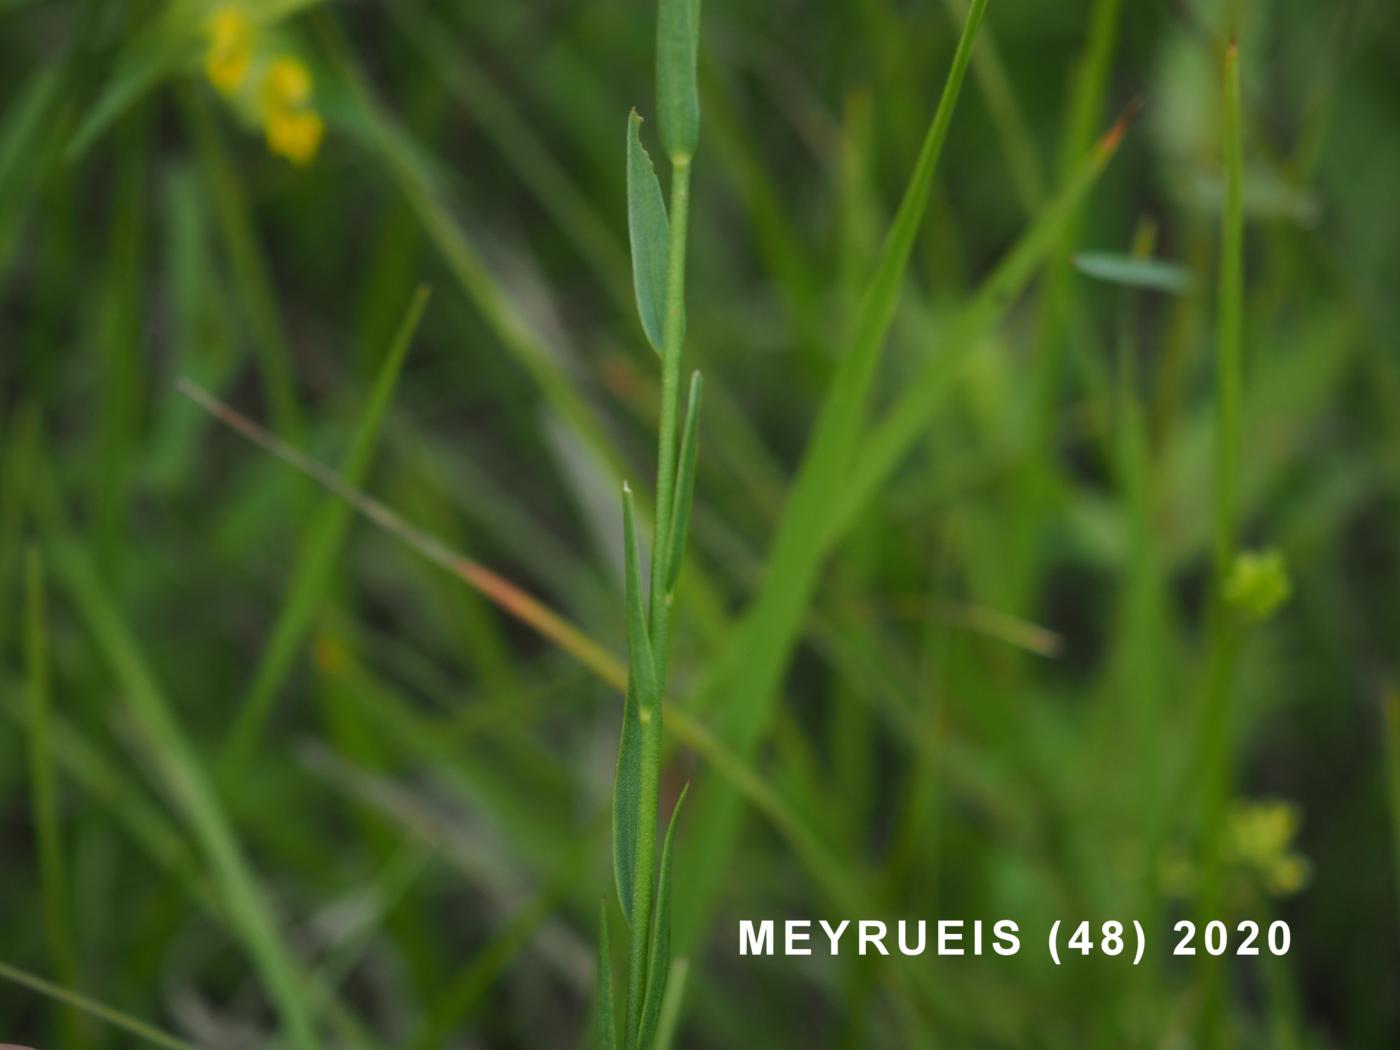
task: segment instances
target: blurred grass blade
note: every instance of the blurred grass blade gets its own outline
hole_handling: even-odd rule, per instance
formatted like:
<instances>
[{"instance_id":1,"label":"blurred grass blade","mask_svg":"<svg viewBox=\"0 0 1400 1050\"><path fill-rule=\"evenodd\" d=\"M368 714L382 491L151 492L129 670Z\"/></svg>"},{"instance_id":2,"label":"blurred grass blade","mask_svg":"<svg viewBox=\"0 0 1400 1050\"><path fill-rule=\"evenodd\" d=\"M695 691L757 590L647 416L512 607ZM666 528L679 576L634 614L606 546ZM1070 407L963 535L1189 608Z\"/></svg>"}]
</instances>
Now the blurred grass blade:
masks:
<instances>
[{"instance_id":1,"label":"blurred grass blade","mask_svg":"<svg viewBox=\"0 0 1400 1050\"><path fill-rule=\"evenodd\" d=\"M177 1050L200 1050L195 1045L168 1034L144 1022L71 990L4 963L0 961L0 978L26 988L31 991L63 1003L134 1035L152 1045Z\"/></svg>"},{"instance_id":2,"label":"blurred grass blade","mask_svg":"<svg viewBox=\"0 0 1400 1050\"><path fill-rule=\"evenodd\" d=\"M671 896L673 847L679 816L689 788L687 783L676 801L662 848L648 963L648 974L637 1050L651 1050L654 1044L671 965Z\"/></svg>"},{"instance_id":3,"label":"blurred grass blade","mask_svg":"<svg viewBox=\"0 0 1400 1050\"><path fill-rule=\"evenodd\" d=\"M1215 564L1218 584L1224 580L1230 568L1238 531L1238 500L1241 442L1241 411L1243 376L1243 250L1244 228L1242 195L1243 169L1238 47L1232 38L1226 50L1223 114L1225 197L1221 231L1217 350L1217 428Z\"/></svg>"},{"instance_id":4,"label":"blurred grass blade","mask_svg":"<svg viewBox=\"0 0 1400 1050\"><path fill-rule=\"evenodd\" d=\"M1385 760L1387 789L1392 837L1392 864L1396 896L1397 916L1400 916L1400 692L1392 691L1385 699L1383 712L1385 735Z\"/></svg>"},{"instance_id":5,"label":"blurred grass blade","mask_svg":"<svg viewBox=\"0 0 1400 1050\"><path fill-rule=\"evenodd\" d=\"M637 852L642 789L643 709L651 718L656 700L655 667L647 629L633 507L630 486L623 485L623 500L626 604L629 657L629 672L624 704L613 796L612 840L616 885L622 911L629 924L634 922Z\"/></svg>"},{"instance_id":6,"label":"blurred grass blade","mask_svg":"<svg viewBox=\"0 0 1400 1050\"><path fill-rule=\"evenodd\" d=\"M275 1003L292 1045L301 1050L315 1050L320 1044L309 1018L300 969L281 937L277 924L208 780L200 759L185 737L133 636L80 547L66 536L54 536L51 549L73 601L110 666L174 803L201 847L232 927L237 931Z\"/></svg>"},{"instance_id":7,"label":"blurred grass blade","mask_svg":"<svg viewBox=\"0 0 1400 1050\"><path fill-rule=\"evenodd\" d=\"M453 276L505 348L518 359L552 407L590 450L612 469L615 477L623 476L625 463L597 412L562 362L557 348L546 344L530 321L528 315L486 265L476 244L467 234L453 213L425 151L408 135L374 93L339 25L324 10L319 24L328 50L343 74L362 119L370 153L382 162Z\"/></svg>"},{"instance_id":8,"label":"blurred grass blade","mask_svg":"<svg viewBox=\"0 0 1400 1050\"><path fill-rule=\"evenodd\" d=\"M612 986L611 957L605 899L599 905L596 972L595 1033L595 1050L617 1050L617 1037Z\"/></svg>"},{"instance_id":9,"label":"blurred grass blade","mask_svg":"<svg viewBox=\"0 0 1400 1050\"><path fill-rule=\"evenodd\" d=\"M628 116L627 145L627 206L633 277L637 306L646 337L658 355L662 353L667 264L669 251L669 227L662 192L651 160L640 140L641 117L634 108Z\"/></svg>"},{"instance_id":10,"label":"blurred grass blade","mask_svg":"<svg viewBox=\"0 0 1400 1050\"><path fill-rule=\"evenodd\" d=\"M657 39L657 100L660 137L669 158L675 163L688 159L694 154L698 140L700 113L698 82L698 50L701 0L659 0Z\"/></svg>"},{"instance_id":11,"label":"blurred grass blade","mask_svg":"<svg viewBox=\"0 0 1400 1050\"><path fill-rule=\"evenodd\" d=\"M676 957L672 962L659 1017L653 1050L670 1050L674 1043L679 1022L689 970L689 960L684 957Z\"/></svg>"},{"instance_id":12,"label":"blurred grass blade","mask_svg":"<svg viewBox=\"0 0 1400 1050\"><path fill-rule=\"evenodd\" d=\"M849 481L850 468L865 416L866 401L893 318L909 260L970 59L972 45L986 8L986 0L973 0L944 87L899 208L862 297L861 305L838 367L828 385L815 427L770 551L763 586L705 683L706 695L720 700L724 737L742 759L752 753L770 720L776 695L811 598L828 538L828 519ZM696 859L682 868L685 905L679 909L680 940L687 949L694 943L704 904L728 863L739 816L734 795L722 788L700 797L691 837Z\"/></svg>"},{"instance_id":13,"label":"blurred grass blade","mask_svg":"<svg viewBox=\"0 0 1400 1050\"><path fill-rule=\"evenodd\" d=\"M29 700L29 742L30 772L43 924L55 970L62 981L70 985L77 983L77 963L69 903L70 893L59 824L57 793L50 726L50 680L45 588L42 558L38 548L32 546L26 557L26 658ZM66 1041L77 1043L71 1016L65 1013L63 1021Z\"/></svg>"},{"instance_id":14,"label":"blurred grass blade","mask_svg":"<svg viewBox=\"0 0 1400 1050\"><path fill-rule=\"evenodd\" d=\"M1184 294L1194 287L1194 275L1187 267L1164 260L1137 257L1124 254L1104 252L1081 252L1073 257L1073 264L1081 273L1099 280L1132 288L1152 290L1173 294Z\"/></svg>"},{"instance_id":15,"label":"blurred grass blade","mask_svg":"<svg viewBox=\"0 0 1400 1050\"><path fill-rule=\"evenodd\" d=\"M1231 739L1237 705L1235 685L1241 638L1240 624L1226 603L1225 590L1234 561L1238 533L1241 454L1242 450L1244 242L1242 130L1238 47L1232 37L1224 53L1221 133L1226 190L1221 218L1217 308L1216 395L1213 524L1213 571L1211 602L1206 614L1207 654L1206 680L1201 702L1199 752L1202 812L1198 862L1200 870L1196 907L1202 925L1218 912L1225 897L1228 807L1233 790L1235 760ZM1198 962L1203 993L1199 1030L1205 1045L1219 1044L1223 1021L1226 975L1220 960L1206 954Z\"/></svg>"},{"instance_id":16,"label":"blurred grass blade","mask_svg":"<svg viewBox=\"0 0 1400 1050\"><path fill-rule=\"evenodd\" d=\"M305 456L193 384L182 380L177 385L180 391L229 426L351 504L366 517L430 561L449 572L574 657L611 687L624 692L628 681L627 669L611 654L533 596L475 562L447 548L440 540L419 530L378 501L346 485L327 467ZM861 898L843 870L842 865L801 818L752 767L719 740L684 708L667 704L666 723L680 742L707 762L716 776L767 818L827 894L845 910L857 912L871 909L858 905Z\"/></svg>"},{"instance_id":17,"label":"blurred grass blade","mask_svg":"<svg viewBox=\"0 0 1400 1050\"><path fill-rule=\"evenodd\" d=\"M288 441L302 439L302 414L292 364L294 359L268 261L257 230L245 186L225 144L218 121L198 86L190 86L180 94L184 116L197 142L203 177L219 226L232 276L232 290L241 308L241 320L246 327L275 429Z\"/></svg>"},{"instance_id":18,"label":"blurred grass blade","mask_svg":"<svg viewBox=\"0 0 1400 1050\"><path fill-rule=\"evenodd\" d=\"M670 594L675 590L683 563L692 508L698 445L698 429L702 391L702 374L696 370L692 377L679 459L678 474L674 498L675 506L671 515L666 557L665 593Z\"/></svg>"},{"instance_id":19,"label":"blurred grass blade","mask_svg":"<svg viewBox=\"0 0 1400 1050\"><path fill-rule=\"evenodd\" d=\"M351 511L343 501L329 495L324 498L305 529L288 591L231 733L224 758L232 771L237 771L256 748L272 706L298 651L302 646L340 560ZM412 300L377 375L369 398L341 467L341 476L351 486L360 486L367 475L402 366L424 312L429 292L420 286Z\"/></svg>"},{"instance_id":20,"label":"blurred grass blade","mask_svg":"<svg viewBox=\"0 0 1400 1050\"><path fill-rule=\"evenodd\" d=\"M32 74L22 86L10 89L0 128L0 279L8 274L10 263L18 246L31 199L42 183L49 159L55 152L55 120L62 82L59 68L50 66Z\"/></svg>"},{"instance_id":21,"label":"blurred grass blade","mask_svg":"<svg viewBox=\"0 0 1400 1050\"><path fill-rule=\"evenodd\" d=\"M483 565L451 550L442 541L411 524L382 503L350 485L324 464L312 459L185 378L176 382L177 389L207 412L289 466L308 477L435 564L464 581L509 614L536 630L615 688L625 688L627 672L618 659L531 594Z\"/></svg>"},{"instance_id":22,"label":"blurred grass blade","mask_svg":"<svg viewBox=\"0 0 1400 1050\"><path fill-rule=\"evenodd\" d=\"M891 408L884 411L864 442L858 462L842 492L837 512L831 515L828 543L835 543L886 484L927 427L931 414L955 388L963 367L986 336L1005 315L1016 298L1059 245L1061 236L1120 145L1130 114L1126 114L1097 143L1061 193L1051 200L961 311L942 342L947 351L927 357L918 372L903 385Z\"/></svg>"},{"instance_id":23,"label":"blurred grass blade","mask_svg":"<svg viewBox=\"0 0 1400 1050\"><path fill-rule=\"evenodd\" d=\"M69 164L76 164L87 150L125 113L164 78L173 74L188 54L199 28L190 17L195 8L182 4L171 4L155 17L145 29L135 34L112 66L100 95L86 107L82 121L68 142L65 156Z\"/></svg>"}]
</instances>

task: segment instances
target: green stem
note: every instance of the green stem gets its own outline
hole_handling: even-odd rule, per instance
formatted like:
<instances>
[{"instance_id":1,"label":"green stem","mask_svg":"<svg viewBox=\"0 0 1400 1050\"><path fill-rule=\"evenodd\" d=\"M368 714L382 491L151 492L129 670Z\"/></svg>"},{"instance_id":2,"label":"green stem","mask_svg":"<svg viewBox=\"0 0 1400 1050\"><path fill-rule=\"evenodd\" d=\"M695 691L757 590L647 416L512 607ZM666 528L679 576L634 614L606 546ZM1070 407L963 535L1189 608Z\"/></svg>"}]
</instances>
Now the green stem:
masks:
<instances>
[{"instance_id":1,"label":"green stem","mask_svg":"<svg viewBox=\"0 0 1400 1050\"><path fill-rule=\"evenodd\" d=\"M645 993L659 802L660 759L662 746L662 702L667 665L671 595L666 590L666 552L672 528L678 452L680 363L685 333L685 259L689 203L690 163L688 156L673 158L670 211L670 233L664 326L655 523L652 545L650 581L651 646L656 670L657 695L648 707L646 697L638 697L642 705L641 789L635 859L634 895L629 949L626 1045L631 1048L638 1033Z\"/></svg>"},{"instance_id":2,"label":"green stem","mask_svg":"<svg viewBox=\"0 0 1400 1050\"><path fill-rule=\"evenodd\" d=\"M1242 179L1243 171L1238 50L1232 38L1225 53L1223 115L1225 189L1221 234L1218 314L1216 443L1213 556L1214 580L1208 623L1209 659L1201 746L1204 798L1200 852L1202 871L1198 909L1203 921L1217 917L1222 899L1222 852L1227 804L1231 789L1231 749L1232 683L1241 635L1222 595L1234 557L1237 541L1243 369L1243 236ZM1201 1029L1204 1046L1222 1046L1225 1036L1221 1029L1225 973L1218 959L1203 959L1205 995Z\"/></svg>"},{"instance_id":3,"label":"green stem","mask_svg":"<svg viewBox=\"0 0 1400 1050\"><path fill-rule=\"evenodd\" d=\"M658 585L663 583L666 541L671 529L677 461L680 367L685 329L685 268L690 188L690 158L673 158L669 216L670 228L666 298L663 334L662 385L661 389L655 523L651 562L652 591L650 599L654 649L659 657L665 650L665 616L668 597Z\"/></svg>"}]
</instances>

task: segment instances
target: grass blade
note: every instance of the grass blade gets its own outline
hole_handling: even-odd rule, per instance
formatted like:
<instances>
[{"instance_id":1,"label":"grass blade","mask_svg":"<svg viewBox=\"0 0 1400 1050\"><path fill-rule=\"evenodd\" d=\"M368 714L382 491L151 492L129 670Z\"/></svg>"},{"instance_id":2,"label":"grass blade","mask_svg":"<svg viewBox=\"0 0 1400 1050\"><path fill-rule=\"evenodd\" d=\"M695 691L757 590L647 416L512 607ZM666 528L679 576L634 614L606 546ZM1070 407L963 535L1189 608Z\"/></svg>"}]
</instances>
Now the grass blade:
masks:
<instances>
[{"instance_id":1,"label":"grass blade","mask_svg":"<svg viewBox=\"0 0 1400 1050\"><path fill-rule=\"evenodd\" d=\"M55 969L65 984L77 984L76 954L69 908L69 889L59 824L55 774L50 729L50 677L43 565L38 547L29 549L26 561L26 657L29 699L29 741L31 786L41 892L41 906L43 923ZM72 1016L65 1012L63 1024L67 1042L77 1043Z\"/></svg>"},{"instance_id":2,"label":"grass blade","mask_svg":"<svg viewBox=\"0 0 1400 1050\"><path fill-rule=\"evenodd\" d=\"M1400 910L1400 693L1392 692L1385 699L1384 708L1385 730L1385 765L1392 837L1393 867L1395 873L1396 905Z\"/></svg>"},{"instance_id":3,"label":"grass blade","mask_svg":"<svg viewBox=\"0 0 1400 1050\"><path fill-rule=\"evenodd\" d=\"M858 462L842 492L839 510L832 516L829 543L834 543L882 488L925 429L930 414L954 388L961 367L1054 250L1086 196L1116 152L1126 128L1127 115L1099 140L1064 190L1046 206L961 313L945 341L948 353L929 357L919 371L903 386L902 392L866 438Z\"/></svg>"},{"instance_id":4,"label":"grass blade","mask_svg":"<svg viewBox=\"0 0 1400 1050\"><path fill-rule=\"evenodd\" d=\"M303 644L336 569L348 529L350 510L341 500L328 496L321 503L305 530L287 594L232 731L225 758L231 769L237 771L256 747L275 700L296 655ZM429 291L421 287L413 298L379 371L340 471L347 484L360 486L368 473L400 371L426 306Z\"/></svg>"},{"instance_id":5,"label":"grass blade","mask_svg":"<svg viewBox=\"0 0 1400 1050\"><path fill-rule=\"evenodd\" d=\"M611 959L606 908L606 901L602 900L599 907L597 953L595 1050L616 1050L617 1040L612 984Z\"/></svg>"},{"instance_id":6,"label":"grass blade","mask_svg":"<svg viewBox=\"0 0 1400 1050\"><path fill-rule=\"evenodd\" d=\"M1194 275L1187 267L1167 261L1106 252L1081 252L1073 257L1073 264L1081 273L1099 280L1132 288L1152 290L1173 294L1184 294L1194 287Z\"/></svg>"},{"instance_id":7,"label":"grass blade","mask_svg":"<svg viewBox=\"0 0 1400 1050\"><path fill-rule=\"evenodd\" d=\"M182 91L183 111L197 141L203 175L208 182L233 278L233 287L242 310L275 429L288 440L298 440L302 434L302 415L292 368L293 356L264 248L260 242L244 184L228 152L214 115L197 89Z\"/></svg>"},{"instance_id":8,"label":"grass blade","mask_svg":"<svg viewBox=\"0 0 1400 1050\"><path fill-rule=\"evenodd\" d=\"M1225 200L1221 218L1217 333L1213 564L1212 596L1207 615L1207 674L1202 702L1199 760L1203 808L1199 850L1201 874L1197 905L1202 921L1217 913L1224 894L1225 828L1233 778L1231 731L1236 704L1231 702L1241 639L1240 625L1227 606L1225 591L1235 556L1239 514L1243 369L1244 223L1242 197L1243 168L1238 47L1232 37L1224 55L1222 121ZM1199 1026L1203 1046L1221 1046L1225 974L1219 960L1205 955L1200 961L1204 998Z\"/></svg>"},{"instance_id":9,"label":"grass blade","mask_svg":"<svg viewBox=\"0 0 1400 1050\"><path fill-rule=\"evenodd\" d=\"M667 266L669 251L669 226L661 189L651 160L640 140L641 117L634 108L628 117L626 170L628 225L636 303L646 337L658 355L662 354Z\"/></svg>"},{"instance_id":10,"label":"grass blade","mask_svg":"<svg viewBox=\"0 0 1400 1050\"><path fill-rule=\"evenodd\" d=\"M867 397L891 323L909 260L970 59L972 44L986 8L986 0L973 0L942 94L899 208L864 293L854 328L832 379L769 556L765 582L735 636L706 683L706 694L723 698L724 736L741 758L751 754L769 722L778 688L815 586L821 559L827 548L827 524L832 508L840 502L864 419ZM699 801L692 837L696 862L683 868L680 941L687 947L694 943L702 906L728 862L739 815L732 792L721 789Z\"/></svg>"},{"instance_id":11,"label":"grass blade","mask_svg":"<svg viewBox=\"0 0 1400 1050\"><path fill-rule=\"evenodd\" d=\"M199 1050L194 1045L157 1029L146 1023L71 990L4 963L0 963L0 978L21 986L39 994L66 1004L129 1033L153 1045L176 1050Z\"/></svg>"},{"instance_id":12,"label":"grass blade","mask_svg":"<svg viewBox=\"0 0 1400 1050\"><path fill-rule=\"evenodd\" d=\"M676 801L662 848L649 955L648 974L638 1042L638 1050L651 1050L654 1044L671 964L671 879L673 846L679 816L690 785L686 785Z\"/></svg>"},{"instance_id":13,"label":"grass blade","mask_svg":"<svg viewBox=\"0 0 1400 1050\"><path fill-rule=\"evenodd\" d=\"M658 121L662 143L673 163L689 159L694 153L698 139L700 112L698 84L698 48L701 0L660 0L658 11L657 50L657 91Z\"/></svg>"},{"instance_id":14,"label":"grass blade","mask_svg":"<svg viewBox=\"0 0 1400 1050\"><path fill-rule=\"evenodd\" d=\"M681 1010L689 971L689 960L684 957L678 957L673 960L666 986L666 993L663 999L654 1042L652 1050L670 1050L674 1042L679 1023Z\"/></svg>"},{"instance_id":15,"label":"grass blade","mask_svg":"<svg viewBox=\"0 0 1400 1050\"><path fill-rule=\"evenodd\" d=\"M350 485L323 463L312 459L190 381L181 378L176 384L178 390L219 420L289 466L303 474L429 560L477 590L510 615L523 622L576 659L603 680L621 691L626 685L627 671L616 657L530 593L485 566L451 550L441 540L410 523L381 502Z\"/></svg>"},{"instance_id":16,"label":"grass blade","mask_svg":"<svg viewBox=\"0 0 1400 1050\"><path fill-rule=\"evenodd\" d=\"M666 569L664 588L668 595L676 588L683 562L692 508L698 445L698 428L702 391L702 376L697 370L692 376L686 417L679 458L679 465L665 561Z\"/></svg>"},{"instance_id":17,"label":"grass blade","mask_svg":"<svg viewBox=\"0 0 1400 1050\"><path fill-rule=\"evenodd\" d=\"M1236 541L1241 439L1241 411L1243 376L1243 171L1238 48L1232 38L1225 56L1225 88L1223 110L1225 157L1225 199L1221 232L1217 370L1218 400L1217 429L1215 567L1221 584L1229 571Z\"/></svg>"},{"instance_id":18,"label":"grass blade","mask_svg":"<svg viewBox=\"0 0 1400 1050\"><path fill-rule=\"evenodd\" d=\"M55 536L51 548L70 595L108 663L175 804L203 852L231 926L237 931L278 1009L292 1045L301 1050L315 1050L320 1044L308 1015L301 970L280 935L277 924L194 749L189 744L134 638L80 546L64 536Z\"/></svg>"},{"instance_id":19,"label":"grass blade","mask_svg":"<svg viewBox=\"0 0 1400 1050\"><path fill-rule=\"evenodd\" d=\"M295 450L267 431L187 381L179 382L179 390L217 418L347 502L373 522L435 564L449 572L576 659L609 686L622 693L627 687L628 671L619 660L538 599L483 566L447 548L440 540L421 531L378 501L346 485L330 469ZM677 740L708 763L715 775L763 815L789 844L819 886L846 910L857 912L870 909L852 905L861 899L847 879L838 860L828 852L817 835L755 771L684 708L665 705L666 721Z\"/></svg>"}]
</instances>

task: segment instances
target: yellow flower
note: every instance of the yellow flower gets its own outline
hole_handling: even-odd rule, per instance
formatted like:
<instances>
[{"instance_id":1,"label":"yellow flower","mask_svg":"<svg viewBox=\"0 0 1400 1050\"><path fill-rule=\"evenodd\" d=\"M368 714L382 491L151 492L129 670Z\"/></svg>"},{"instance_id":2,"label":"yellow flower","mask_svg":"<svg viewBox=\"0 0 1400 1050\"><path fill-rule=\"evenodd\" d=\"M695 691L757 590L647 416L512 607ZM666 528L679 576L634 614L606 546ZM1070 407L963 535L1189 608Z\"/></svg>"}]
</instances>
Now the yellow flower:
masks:
<instances>
[{"instance_id":1,"label":"yellow flower","mask_svg":"<svg viewBox=\"0 0 1400 1050\"><path fill-rule=\"evenodd\" d=\"M269 113L265 128L267 145L270 150L285 157L294 164L301 166L308 164L314 157L324 134L324 125L320 116L312 110L287 110Z\"/></svg>"},{"instance_id":2,"label":"yellow flower","mask_svg":"<svg viewBox=\"0 0 1400 1050\"><path fill-rule=\"evenodd\" d=\"M309 70L298 58L283 55L276 58L269 65L263 77L261 92L262 111L267 145L271 151L285 157L296 165L306 165L315 156L324 135L324 122L314 108L312 99L313 83Z\"/></svg>"},{"instance_id":3,"label":"yellow flower","mask_svg":"<svg viewBox=\"0 0 1400 1050\"><path fill-rule=\"evenodd\" d=\"M304 63L296 57L284 55L276 58L270 63L263 78L262 97L264 108L269 114L288 109L305 107L310 104L312 92L312 77Z\"/></svg>"},{"instance_id":4,"label":"yellow flower","mask_svg":"<svg viewBox=\"0 0 1400 1050\"><path fill-rule=\"evenodd\" d=\"M251 63L253 48L253 29L249 18L237 5L229 4L219 8L212 14L207 25L209 44L205 59L206 74L211 83L226 96L234 95L243 83Z\"/></svg>"}]
</instances>

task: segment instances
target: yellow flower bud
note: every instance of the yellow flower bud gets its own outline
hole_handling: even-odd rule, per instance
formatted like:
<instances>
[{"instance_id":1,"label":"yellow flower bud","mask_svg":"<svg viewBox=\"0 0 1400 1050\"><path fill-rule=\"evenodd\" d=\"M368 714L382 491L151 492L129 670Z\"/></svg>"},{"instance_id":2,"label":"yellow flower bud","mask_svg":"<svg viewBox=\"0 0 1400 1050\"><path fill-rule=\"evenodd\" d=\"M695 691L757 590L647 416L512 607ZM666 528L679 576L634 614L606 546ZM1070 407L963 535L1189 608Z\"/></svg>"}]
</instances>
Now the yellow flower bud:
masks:
<instances>
[{"instance_id":1,"label":"yellow flower bud","mask_svg":"<svg viewBox=\"0 0 1400 1050\"><path fill-rule=\"evenodd\" d=\"M303 62L296 57L284 55L276 58L270 63L263 78L262 99L265 109L270 113L282 110L303 107L310 103L312 92L312 76Z\"/></svg>"},{"instance_id":2,"label":"yellow flower bud","mask_svg":"<svg viewBox=\"0 0 1400 1050\"><path fill-rule=\"evenodd\" d=\"M314 158L324 134L324 125L320 116L312 110L289 110L269 112L265 127L267 145L271 151L285 157L295 165L304 166Z\"/></svg>"},{"instance_id":3,"label":"yellow flower bud","mask_svg":"<svg viewBox=\"0 0 1400 1050\"><path fill-rule=\"evenodd\" d=\"M243 83L251 63L253 48L253 27L248 17L237 5L229 4L219 8L212 14L207 25L209 44L205 59L205 68L208 79L221 93L230 96L237 92Z\"/></svg>"}]
</instances>

